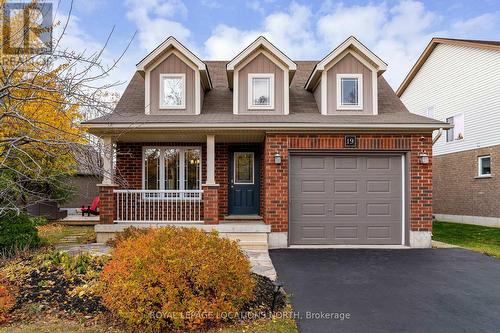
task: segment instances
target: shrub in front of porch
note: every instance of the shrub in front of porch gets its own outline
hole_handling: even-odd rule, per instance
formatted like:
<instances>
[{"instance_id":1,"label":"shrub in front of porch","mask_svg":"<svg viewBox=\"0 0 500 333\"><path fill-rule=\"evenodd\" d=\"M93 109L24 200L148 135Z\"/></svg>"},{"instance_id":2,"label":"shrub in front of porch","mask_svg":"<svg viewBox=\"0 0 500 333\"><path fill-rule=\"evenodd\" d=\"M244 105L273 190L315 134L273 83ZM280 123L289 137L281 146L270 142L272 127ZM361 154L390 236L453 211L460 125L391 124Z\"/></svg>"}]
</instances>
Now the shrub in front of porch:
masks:
<instances>
[{"instance_id":1,"label":"shrub in front of porch","mask_svg":"<svg viewBox=\"0 0 500 333\"><path fill-rule=\"evenodd\" d=\"M170 328L186 328L191 329L226 320L228 314L233 314L237 312L254 297L253 289L255 283L251 275L249 261L239 248L236 242L219 237L217 233L208 233L192 228L165 227L158 229L151 229L144 233L138 233L117 243L111 259L105 267L101 276L101 293L104 304L114 313L130 325L143 328L149 331L158 331Z\"/></svg>"}]
</instances>

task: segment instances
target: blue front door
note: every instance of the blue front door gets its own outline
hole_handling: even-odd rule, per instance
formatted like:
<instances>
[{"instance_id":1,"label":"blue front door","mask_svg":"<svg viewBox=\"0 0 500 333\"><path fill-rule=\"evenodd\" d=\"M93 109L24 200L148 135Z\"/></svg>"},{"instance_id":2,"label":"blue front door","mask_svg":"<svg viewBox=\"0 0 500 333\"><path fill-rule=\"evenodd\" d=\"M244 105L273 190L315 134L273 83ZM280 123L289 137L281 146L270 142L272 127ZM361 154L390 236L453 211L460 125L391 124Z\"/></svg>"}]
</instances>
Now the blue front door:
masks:
<instances>
[{"instance_id":1,"label":"blue front door","mask_svg":"<svg viewBox=\"0 0 500 333\"><path fill-rule=\"evenodd\" d=\"M260 160L258 150L246 148L235 148L230 151L229 172L229 215L248 215L259 214L260 198L260 167L259 169Z\"/></svg>"}]
</instances>

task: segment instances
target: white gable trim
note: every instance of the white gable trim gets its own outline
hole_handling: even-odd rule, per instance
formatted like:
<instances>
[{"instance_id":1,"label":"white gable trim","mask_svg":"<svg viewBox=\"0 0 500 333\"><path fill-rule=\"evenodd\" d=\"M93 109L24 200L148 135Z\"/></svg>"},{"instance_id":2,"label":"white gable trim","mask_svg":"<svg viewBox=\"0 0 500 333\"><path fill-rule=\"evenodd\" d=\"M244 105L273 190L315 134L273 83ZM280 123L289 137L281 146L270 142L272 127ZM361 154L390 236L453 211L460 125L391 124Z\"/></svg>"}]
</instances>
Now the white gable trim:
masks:
<instances>
[{"instance_id":1,"label":"white gable trim","mask_svg":"<svg viewBox=\"0 0 500 333\"><path fill-rule=\"evenodd\" d=\"M383 61L354 37L350 36L341 44L317 64L314 70L311 74L305 86L306 90L311 90L315 84L315 80L319 78L319 73L328 69L324 67L330 66L331 62L342 54L347 50L351 51L352 47L356 49L371 61L374 65L370 63L356 51L352 50L351 54L369 68L373 68L380 74L384 72L387 68L387 64Z\"/></svg>"},{"instance_id":2,"label":"white gable trim","mask_svg":"<svg viewBox=\"0 0 500 333\"><path fill-rule=\"evenodd\" d=\"M171 55L175 55L189 67L194 71L195 75L195 114L201 114L201 79L200 72L196 64L193 63L190 58L186 57L184 54L175 48L167 52L151 64L146 67L145 72L145 114L151 114L150 105L150 72L154 69L166 59Z\"/></svg>"},{"instance_id":3,"label":"white gable trim","mask_svg":"<svg viewBox=\"0 0 500 333\"><path fill-rule=\"evenodd\" d=\"M240 53L232 60L226 65L227 70L231 71L235 69L239 64L239 63L251 54L257 49L261 46L268 50L276 56L282 62L287 65L288 69L294 71L297 69L297 65L289 58L282 52L271 43L264 37L260 36L251 44Z\"/></svg>"},{"instance_id":4,"label":"white gable trim","mask_svg":"<svg viewBox=\"0 0 500 333\"><path fill-rule=\"evenodd\" d=\"M283 72L283 78L284 100L283 107L285 116L289 114L289 69L274 56L269 52L263 49L256 52L250 56L238 65L233 71L233 114L239 114L239 82L238 84L239 76L239 71L247 65L259 55L262 54L271 61L279 67Z\"/></svg>"},{"instance_id":5,"label":"white gable trim","mask_svg":"<svg viewBox=\"0 0 500 333\"><path fill-rule=\"evenodd\" d=\"M378 114L378 69L374 66L354 50L350 49L346 49L342 52L336 55L336 57L331 59L329 63L322 65L323 70L315 70L320 74L320 78L319 83L320 87L316 88L319 85L316 82L315 88L312 90L321 88L321 98L320 113L324 115L328 115L328 97L327 99L328 89L327 74L330 69L346 56L349 54L351 55L369 69L370 69L372 73L371 78L372 82L372 86L373 114L376 115ZM313 72L306 85L306 89L307 89L314 74Z\"/></svg>"},{"instance_id":6,"label":"white gable trim","mask_svg":"<svg viewBox=\"0 0 500 333\"><path fill-rule=\"evenodd\" d=\"M138 71L145 71L145 68L155 59L167 50L171 48L174 48L178 50L183 54L196 66L198 70L206 70L206 65L197 57L190 51L175 39L174 37L170 36L161 44L136 65Z\"/></svg>"}]
</instances>

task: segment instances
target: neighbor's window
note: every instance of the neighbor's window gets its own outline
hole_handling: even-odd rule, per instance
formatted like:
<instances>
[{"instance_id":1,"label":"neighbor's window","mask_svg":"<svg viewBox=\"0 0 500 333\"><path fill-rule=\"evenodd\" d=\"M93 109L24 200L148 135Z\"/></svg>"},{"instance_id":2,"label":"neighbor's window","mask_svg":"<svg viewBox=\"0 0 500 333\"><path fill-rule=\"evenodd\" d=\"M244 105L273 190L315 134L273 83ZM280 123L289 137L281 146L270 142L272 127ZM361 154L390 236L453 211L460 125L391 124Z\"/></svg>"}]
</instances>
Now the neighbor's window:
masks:
<instances>
[{"instance_id":1,"label":"neighbor's window","mask_svg":"<svg viewBox=\"0 0 500 333\"><path fill-rule=\"evenodd\" d=\"M234 180L235 184L254 184L254 152L234 152Z\"/></svg>"},{"instance_id":2,"label":"neighbor's window","mask_svg":"<svg viewBox=\"0 0 500 333\"><path fill-rule=\"evenodd\" d=\"M489 156L482 156L478 158L478 176L482 177L487 176L491 176L491 157Z\"/></svg>"},{"instance_id":3,"label":"neighbor's window","mask_svg":"<svg viewBox=\"0 0 500 333\"><path fill-rule=\"evenodd\" d=\"M464 139L464 114L460 114L452 117L446 118L446 122L454 125L454 128L448 130L447 133L447 142L455 141Z\"/></svg>"},{"instance_id":4,"label":"neighbor's window","mask_svg":"<svg viewBox=\"0 0 500 333\"><path fill-rule=\"evenodd\" d=\"M337 109L352 110L359 110L363 108L362 95L363 95L362 74L337 74Z\"/></svg>"},{"instance_id":5,"label":"neighbor's window","mask_svg":"<svg viewBox=\"0 0 500 333\"><path fill-rule=\"evenodd\" d=\"M160 74L160 109L185 109L185 97L186 93L185 78L185 74L181 73L182 74Z\"/></svg>"},{"instance_id":6,"label":"neighbor's window","mask_svg":"<svg viewBox=\"0 0 500 333\"><path fill-rule=\"evenodd\" d=\"M248 79L248 109L274 109L274 74L249 74Z\"/></svg>"},{"instance_id":7,"label":"neighbor's window","mask_svg":"<svg viewBox=\"0 0 500 333\"><path fill-rule=\"evenodd\" d=\"M201 149L196 147L195 148L187 147L148 147L144 149L144 162L143 189L148 190L201 190ZM191 197L200 197L198 193ZM187 195L177 195L177 197L182 197ZM173 195L168 196L173 198Z\"/></svg>"}]
</instances>

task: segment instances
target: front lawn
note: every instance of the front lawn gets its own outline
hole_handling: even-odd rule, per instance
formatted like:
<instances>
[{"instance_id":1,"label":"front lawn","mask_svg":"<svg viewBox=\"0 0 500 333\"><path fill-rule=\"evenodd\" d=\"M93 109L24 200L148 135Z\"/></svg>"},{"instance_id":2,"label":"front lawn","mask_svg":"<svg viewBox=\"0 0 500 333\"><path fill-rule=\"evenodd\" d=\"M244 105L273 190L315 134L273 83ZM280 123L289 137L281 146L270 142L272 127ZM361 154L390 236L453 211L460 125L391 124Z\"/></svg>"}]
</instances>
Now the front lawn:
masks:
<instances>
[{"instance_id":1,"label":"front lawn","mask_svg":"<svg viewBox=\"0 0 500 333\"><path fill-rule=\"evenodd\" d=\"M437 221L433 223L433 240L456 245L472 250L500 258L500 228L487 227L474 225L462 224Z\"/></svg>"}]
</instances>

